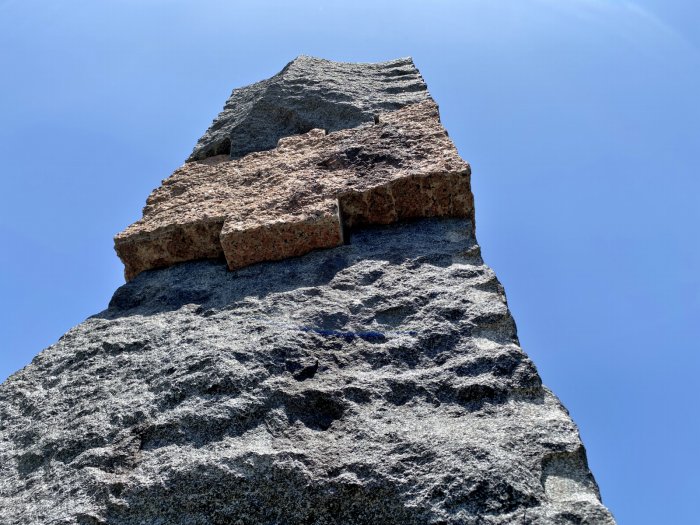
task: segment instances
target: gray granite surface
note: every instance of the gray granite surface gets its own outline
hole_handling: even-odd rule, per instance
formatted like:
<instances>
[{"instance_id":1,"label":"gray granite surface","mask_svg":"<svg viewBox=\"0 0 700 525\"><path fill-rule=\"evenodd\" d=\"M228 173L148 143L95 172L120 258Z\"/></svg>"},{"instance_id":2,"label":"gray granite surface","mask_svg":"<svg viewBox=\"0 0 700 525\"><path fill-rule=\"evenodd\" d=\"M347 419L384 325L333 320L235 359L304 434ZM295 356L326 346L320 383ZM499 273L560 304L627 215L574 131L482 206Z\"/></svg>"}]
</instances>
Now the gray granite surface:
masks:
<instances>
[{"instance_id":1,"label":"gray granite surface","mask_svg":"<svg viewBox=\"0 0 700 525\"><path fill-rule=\"evenodd\" d=\"M613 524L613 518L601 503L576 426L555 396L542 385L534 365L521 349L501 285L482 259L466 219L433 219L354 231L348 245L278 262L262 263L229 273L223 261L197 261L143 273L116 291L107 309L74 328L0 386L0 517L2 525L96 524Z\"/></svg>"}]
</instances>

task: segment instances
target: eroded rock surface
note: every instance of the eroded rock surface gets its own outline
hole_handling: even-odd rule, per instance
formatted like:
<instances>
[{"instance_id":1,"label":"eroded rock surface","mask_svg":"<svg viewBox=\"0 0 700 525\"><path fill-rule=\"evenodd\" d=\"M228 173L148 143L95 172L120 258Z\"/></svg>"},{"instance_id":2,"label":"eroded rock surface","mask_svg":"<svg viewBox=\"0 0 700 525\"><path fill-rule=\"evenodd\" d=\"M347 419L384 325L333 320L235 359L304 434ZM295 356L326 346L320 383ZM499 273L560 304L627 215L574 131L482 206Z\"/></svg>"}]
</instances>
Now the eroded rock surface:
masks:
<instances>
[{"instance_id":1,"label":"eroded rock surface","mask_svg":"<svg viewBox=\"0 0 700 525\"><path fill-rule=\"evenodd\" d=\"M553 394L543 387L535 367L520 348L503 290L492 271L483 263L473 237L473 225L466 219L433 219L353 231L350 244L283 261L262 263L230 273L222 262L198 261L143 273L114 293L109 309L79 325L0 386L0 522L7 525L60 524L504 524L613 524L612 517L602 505L575 425Z\"/></svg>"},{"instance_id":2,"label":"eroded rock surface","mask_svg":"<svg viewBox=\"0 0 700 525\"><path fill-rule=\"evenodd\" d=\"M300 56L291 62L277 75L257 83L233 90L222 111L198 142L188 161L200 160L222 154L237 158L252 152L275 148L280 138L307 132L315 128L333 131L354 127L372 121L377 114L398 109L412 104L430 100L424 80L409 57L381 63L360 64L336 62L308 56Z\"/></svg>"},{"instance_id":3,"label":"eroded rock surface","mask_svg":"<svg viewBox=\"0 0 700 525\"><path fill-rule=\"evenodd\" d=\"M115 237L115 249L125 265L125 278L130 279L142 271L188 260L225 256L231 270L262 261L298 256L315 249L343 244L343 229L366 224L383 224L421 217L473 217L473 205L469 182L470 168L460 157L440 122L437 106L431 100L378 116L377 121L354 128L327 134L321 129L282 139L274 150L250 154L239 160L215 158L203 163L186 163L148 197L143 218Z\"/></svg>"},{"instance_id":4,"label":"eroded rock surface","mask_svg":"<svg viewBox=\"0 0 700 525\"><path fill-rule=\"evenodd\" d=\"M439 121L437 109L410 59L372 65L348 65L301 57L274 78L234 92L223 113L199 143L192 158L150 195L142 219L117 236L115 245L131 280L115 292L108 309L77 326L0 386L0 524L5 525L230 525L398 525L615 524L601 500L575 425L521 349L501 285L482 259L475 238L469 166L460 158Z\"/></svg>"}]
</instances>

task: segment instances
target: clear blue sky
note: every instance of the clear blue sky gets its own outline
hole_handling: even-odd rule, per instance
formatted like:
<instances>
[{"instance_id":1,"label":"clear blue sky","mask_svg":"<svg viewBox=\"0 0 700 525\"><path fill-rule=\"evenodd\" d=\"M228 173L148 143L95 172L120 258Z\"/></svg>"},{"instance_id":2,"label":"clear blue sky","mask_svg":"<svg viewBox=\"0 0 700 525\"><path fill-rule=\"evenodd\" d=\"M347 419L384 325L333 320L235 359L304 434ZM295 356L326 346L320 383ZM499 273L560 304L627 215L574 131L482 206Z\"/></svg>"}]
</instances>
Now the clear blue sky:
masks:
<instances>
[{"instance_id":1,"label":"clear blue sky","mask_svg":"<svg viewBox=\"0 0 700 525\"><path fill-rule=\"evenodd\" d=\"M104 308L122 278L122 267L112 249L112 236L139 217L147 194L188 156L194 143L222 106L231 89L273 75L299 53L346 61L378 61L411 54L441 107L443 120L463 157L472 163L477 210L477 232L485 258L504 283L524 346L546 382L564 402L580 427L604 500L622 524L698 524L700 493L700 395L700 232L700 3L695 0L532 0L332 1L0 0L0 298L0 381L23 366L70 327Z\"/></svg>"}]
</instances>

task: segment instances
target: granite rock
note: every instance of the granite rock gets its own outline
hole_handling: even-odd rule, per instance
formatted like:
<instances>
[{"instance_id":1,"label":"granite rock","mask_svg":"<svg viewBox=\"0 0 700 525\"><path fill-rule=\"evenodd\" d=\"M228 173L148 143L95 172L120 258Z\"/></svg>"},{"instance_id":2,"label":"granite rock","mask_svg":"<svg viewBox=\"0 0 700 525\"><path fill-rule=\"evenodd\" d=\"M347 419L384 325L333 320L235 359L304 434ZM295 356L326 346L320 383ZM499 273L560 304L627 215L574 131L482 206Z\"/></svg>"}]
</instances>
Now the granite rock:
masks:
<instances>
[{"instance_id":1,"label":"granite rock","mask_svg":"<svg viewBox=\"0 0 700 525\"><path fill-rule=\"evenodd\" d=\"M469 182L469 166L460 157L440 122L437 106L430 100L378 116L372 123L328 134L320 130L281 139L274 150L250 154L241 159L216 158L185 164L149 196L141 219L115 237L115 249L125 265L125 276L129 280L142 271L194 259L225 257L231 270L258 262L301 255L314 249L338 246L344 242L344 230L360 225L389 223L413 218L438 216L473 217L473 202Z\"/></svg>"},{"instance_id":2,"label":"granite rock","mask_svg":"<svg viewBox=\"0 0 700 525\"><path fill-rule=\"evenodd\" d=\"M482 260L475 236L469 165L462 161L440 123L437 108L410 59L371 65L339 64L301 56L274 78L234 92L224 111L198 145L191 159L150 195L142 219L117 236L115 245L130 281L116 291L107 309L74 328L0 386L0 524L5 525L335 524L470 525L614 525L613 517L603 505L575 424L522 351L501 284Z\"/></svg>"},{"instance_id":3,"label":"granite rock","mask_svg":"<svg viewBox=\"0 0 700 525\"><path fill-rule=\"evenodd\" d=\"M410 57L385 62L364 64L336 62L308 56L299 56L275 76L254 84L233 90L222 111L197 143L188 161L200 160L222 154L237 158L252 152L275 148L280 138L307 132L315 128L331 131L355 127L363 123L371 122L378 113L392 111L408 105L430 100L426 85Z\"/></svg>"},{"instance_id":4,"label":"granite rock","mask_svg":"<svg viewBox=\"0 0 700 525\"><path fill-rule=\"evenodd\" d=\"M221 261L195 261L142 273L115 292L108 309L77 326L0 386L0 505L3 525L66 524L533 524L614 524L613 518L601 503L576 426L554 395L542 385L534 365L521 350L501 285L481 259L470 220L441 218L354 230L350 244L283 261L267 262L230 272Z\"/></svg>"}]
</instances>

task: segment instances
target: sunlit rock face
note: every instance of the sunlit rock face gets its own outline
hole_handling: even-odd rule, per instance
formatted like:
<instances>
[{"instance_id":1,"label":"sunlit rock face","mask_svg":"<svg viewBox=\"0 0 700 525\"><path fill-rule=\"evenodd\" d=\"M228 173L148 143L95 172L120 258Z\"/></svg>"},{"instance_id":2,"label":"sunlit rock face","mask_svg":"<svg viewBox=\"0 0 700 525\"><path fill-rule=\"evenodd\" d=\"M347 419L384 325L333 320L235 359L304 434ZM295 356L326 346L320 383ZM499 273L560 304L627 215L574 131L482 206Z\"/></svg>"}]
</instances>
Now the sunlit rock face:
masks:
<instances>
[{"instance_id":1,"label":"sunlit rock face","mask_svg":"<svg viewBox=\"0 0 700 525\"><path fill-rule=\"evenodd\" d=\"M423 88L425 98L344 129L312 129L278 140L272 150L188 162L150 196L142 219L117 237L117 251L132 241L136 255L121 254L129 281L115 292L107 309L78 325L0 386L0 503L3 524L495 524L614 524L601 499L576 427L563 406L542 383L535 367L520 347L502 286L482 259L475 235L468 165L460 159L437 118L437 109ZM321 86L299 82L296 98ZM291 63L314 65L334 63L305 58Z\"/></svg>"}]
</instances>

